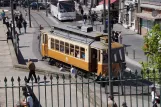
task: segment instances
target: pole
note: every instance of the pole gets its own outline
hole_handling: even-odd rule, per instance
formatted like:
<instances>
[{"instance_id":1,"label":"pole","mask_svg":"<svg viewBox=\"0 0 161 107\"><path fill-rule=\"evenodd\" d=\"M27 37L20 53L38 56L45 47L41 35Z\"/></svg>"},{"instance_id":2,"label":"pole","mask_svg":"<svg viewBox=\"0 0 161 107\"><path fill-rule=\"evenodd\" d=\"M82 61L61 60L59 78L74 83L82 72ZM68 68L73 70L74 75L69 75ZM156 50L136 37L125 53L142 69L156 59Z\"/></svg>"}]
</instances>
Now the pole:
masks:
<instances>
[{"instance_id":1,"label":"pole","mask_svg":"<svg viewBox=\"0 0 161 107\"><path fill-rule=\"evenodd\" d=\"M103 16L104 28L103 32L106 33L107 33L107 29L106 20L106 0L104 0L104 2L103 9L104 7L103 12Z\"/></svg>"},{"instance_id":2,"label":"pole","mask_svg":"<svg viewBox=\"0 0 161 107\"><path fill-rule=\"evenodd\" d=\"M39 11L39 7L38 0L37 1L37 11Z\"/></svg>"},{"instance_id":3,"label":"pole","mask_svg":"<svg viewBox=\"0 0 161 107\"><path fill-rule=\"evenodd\" d=\"M14 45L15 50L18 55L17 51L18 53L17 49L18 51L17 47L16 42L17 44L17 36L15 36L15 28L14 17L13 4L13 0L10 0L11 11L12 19L13 28L12 29L12 34ZM12 27L12 26L11 25L11 27Z\"/></svg>"},{"instance_id":4,"label":"pole","mask_svg":"<svg viewBox=\"0 0 161 107\"><path fill-rule=\"evenodd\" d=\"M47 0L45 0L46 10L46 17L48 17L48 11L47 4Z\"/></svg>"},{"instance_id":5,"label":"pole","mask_svg":"<svg viewBox=\"0 0 161 107\"><path fill-rule=\"evenodd\" d=\"M29 20L29 25L31 28L31 19L30 8L30 4L29 0L28 1L28 8Z\"/></svg>"},{"instance_id":6,"label":"pole","mask_svg":"<svg viewBox=\"0 0 161 107\"><path fill-rule=\"evenodd\" d=\"M109 79L109 86L110 90L109 88L109 93L112 97L113 93L113 88L111 79L112 77L112 71L111 67L112 69L111 58L111 24L110 20L111 22L110 17L110 0L108 0L108 65Z\"/></svg>"}]
</instances>

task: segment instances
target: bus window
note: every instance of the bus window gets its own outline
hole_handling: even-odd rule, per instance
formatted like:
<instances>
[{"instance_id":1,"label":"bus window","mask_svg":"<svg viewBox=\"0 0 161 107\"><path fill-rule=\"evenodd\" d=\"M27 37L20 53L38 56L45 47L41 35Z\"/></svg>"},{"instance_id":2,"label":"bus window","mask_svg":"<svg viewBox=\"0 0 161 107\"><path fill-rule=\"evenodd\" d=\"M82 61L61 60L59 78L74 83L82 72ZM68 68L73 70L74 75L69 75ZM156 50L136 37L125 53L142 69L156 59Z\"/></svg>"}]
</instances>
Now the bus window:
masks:
<instances>
[{"instance_id":1,"label":"bus window","mask_svg":"<svg viewBox=\"0 0 161 107\"><path fill-rule=\"evenodd\" d=\"M81 59L85 59L85 49L81 47L80 50L80 57Z\"/></svg>"},{"instance_id":2,"label":"bus window","mask_svg":"<svg viewBox=\"0 0 161 107\"><path fill-rule=\"evenodd\" d=\"M65 43L65 54L69 54L69 44L67 43Z\"/></svg>"},{"instance_id":3,"label":"bus window","mask_svg":"<svg viewBox=\"0 0 161 107\"><path fill-rule=\"evenodd\" d=\"M64 54L64 42L62 41L60 41L60 52L63 52Z\"/></svg>"},{"instance_id":4,"label":"bus window","mask_svg":"<svg viewBox=\"0 0 161 107\"><path fill-rule=\"evenodd\" d=\"M74 56L74 45L70 44L70 55Z\"/></svg>"},{"instance_id":5,"label":"bus window","mask_svg":"<svg viewBox=\"0 0 161 107\"><path fill-rule=\"evenodd\" d=\"M55 39L51 38L51 49L54 49L54 40Z\"/></svg>"},{"instance_id":6,"label":"bus window","mask_svg":"<svg viewBox=\"0 0 161 107\"><path fill-rule=\"evenodd\" d=\"M59 40L55 40L55 49L59 51Z\"/></svg>"},{"instance_id":7,"label":"bus window","mask_svg":"<svg viewBox=\"0 0 161 107\"><path fill-rule=\"evenodd\" d=\"M80 55L79 46L75 46L75 57L80 58Z\"/></svg>"}]
</instances>

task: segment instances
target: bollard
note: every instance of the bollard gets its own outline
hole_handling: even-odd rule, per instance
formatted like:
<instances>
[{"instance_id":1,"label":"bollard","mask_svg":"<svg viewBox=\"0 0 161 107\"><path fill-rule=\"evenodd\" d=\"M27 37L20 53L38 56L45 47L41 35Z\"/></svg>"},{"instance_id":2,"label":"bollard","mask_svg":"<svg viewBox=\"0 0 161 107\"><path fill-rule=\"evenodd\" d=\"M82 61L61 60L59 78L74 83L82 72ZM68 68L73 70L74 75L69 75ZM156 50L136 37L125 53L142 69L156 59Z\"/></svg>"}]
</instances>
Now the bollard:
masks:
<instances>
[{"instance_id":1,"label":"bollard","mask_svg":"<svg viewBox=\"0 0 161 107\"><path fill-rule=\"evenodd\" d=\"M135 48L133 51L133 59L135 59Z\"/></svg>"},{"instance_id":2,"label":"bollard","mask_svg":"<svg viewBox=\"0 0 161 107\"><path fill-rule=\"evenodd\" d=\"M128 56L128 52L126 52L126 56Z\"/></svg>"},{"instance_id":3,"label":"bollard","mask_svg":"<svg viewBox=\"0 0 161 107\"><path fill-rule=\"evenodd\" d=\"M100 33L101 31L101 25L100 27Z\"/></svg>"}]
</instances>

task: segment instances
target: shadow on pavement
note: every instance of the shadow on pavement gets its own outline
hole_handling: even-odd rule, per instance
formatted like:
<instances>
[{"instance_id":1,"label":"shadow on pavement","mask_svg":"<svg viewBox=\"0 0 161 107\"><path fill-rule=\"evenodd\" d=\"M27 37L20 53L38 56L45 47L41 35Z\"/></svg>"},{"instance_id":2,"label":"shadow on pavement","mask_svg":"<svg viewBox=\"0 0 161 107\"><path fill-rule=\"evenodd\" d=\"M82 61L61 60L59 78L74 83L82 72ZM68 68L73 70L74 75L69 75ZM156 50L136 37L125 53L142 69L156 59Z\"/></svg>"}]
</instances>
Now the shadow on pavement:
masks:
<instances>
[{"instance_id":1,"label":"shadow on pavement","mask_svg":"<svg viewBox=\"0 0 161 107\"><path fill-rule=\"evenodd\" d=\"M19 48L26 48L30 46L28 46L19 46Z\"/></svg>"},{"instance_id":2,"label":"shadow on pavement","mask_svg":"<svg viewBox=\"0 0 161 107\"><path fill-rule=\"evenodd\" d=\"M32 62L38 62L38 59L32 59L30 58ZM28 59L24 59L25 62L28 62Z\"/></svg>"},{"instance_id":3,"label":"shadow on pavement","mask_svg":"<svg viewBox=\"0 0 161 107\"><path fill-rule=\"evenodd\" d=\"M19 65L20 64L26 65L26 62L20 50L19 49L19 54L17 56Z\"/></svg>"},{"instance_id":4,"label":"shadow on pavement","mask_svg":"<svg viewBox=\"0 0 161 107\"><path fill-rule=\"evenodd\" d=\"M33 99L34 103L34 106L32 107L42 107L42 106L38 100L36 96L30 86L27 85L28 90Z\"/></svg>"}]
</instances>

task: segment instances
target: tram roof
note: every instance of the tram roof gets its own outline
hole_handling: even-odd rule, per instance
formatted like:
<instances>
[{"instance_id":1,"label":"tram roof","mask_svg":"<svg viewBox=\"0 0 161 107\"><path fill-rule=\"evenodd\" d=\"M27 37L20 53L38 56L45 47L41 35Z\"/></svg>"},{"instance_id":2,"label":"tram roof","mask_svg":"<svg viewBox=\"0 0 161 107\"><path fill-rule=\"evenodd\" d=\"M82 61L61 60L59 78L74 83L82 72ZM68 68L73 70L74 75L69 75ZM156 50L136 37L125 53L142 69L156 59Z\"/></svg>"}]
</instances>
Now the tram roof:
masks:
<instances>
[{"instance_id":1,"label":"tram roof","mask_svg":"<svg viewBox=\"0 0 161 107\"><path fill-rule=\"evenodd\" d=\"M81 31L81 29L80 29L76 26L67 25L63 24L58 24L60 25L57 24L53 26L54 28L58 30L58 28L61 32L63 30L69 32L69 33L73 33L77 35L82 36L89 38L95 39L101 36L103 36L103 33L101 32L96 31L86 32Z\"/></svg>"}]
</instances>

